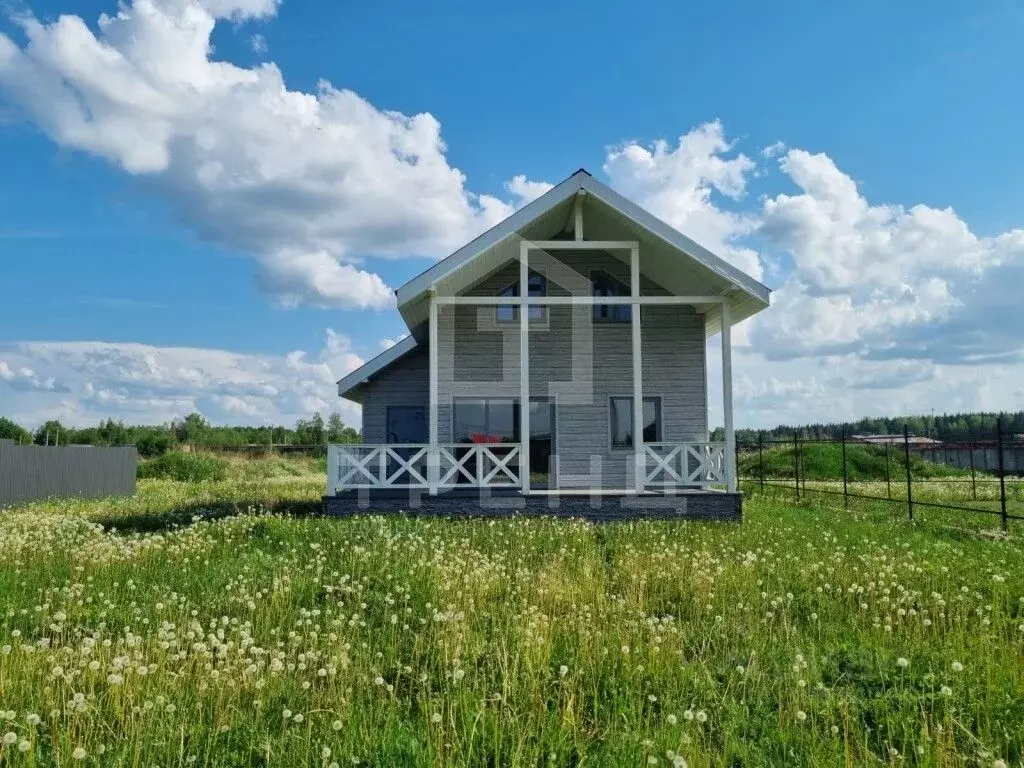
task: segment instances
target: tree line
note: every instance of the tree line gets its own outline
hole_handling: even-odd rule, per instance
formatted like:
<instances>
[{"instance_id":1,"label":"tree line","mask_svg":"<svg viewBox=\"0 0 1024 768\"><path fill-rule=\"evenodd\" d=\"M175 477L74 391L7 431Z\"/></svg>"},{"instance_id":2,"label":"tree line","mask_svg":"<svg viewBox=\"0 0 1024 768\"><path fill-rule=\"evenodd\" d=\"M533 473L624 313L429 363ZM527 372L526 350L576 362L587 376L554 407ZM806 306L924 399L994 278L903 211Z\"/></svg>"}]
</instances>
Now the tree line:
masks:
<instances>
[{"instance_id":1,"label":"tree line","mask_svg":"<svg viewBox=\"0 0 1024 768\"><path fill-rule=\"evenodd\" d=\"M31 431L4 417L0 417L0 439L10 439L22 444L53 445L73 444L102 446L135 445L143 456L156 456L186 445L193 448L224 449L252 446L320 446L330 443L354 443L362 441L360 432L345 424L336 412L325 418L318 412L308 419L300 419L294 427L278 426L217 426L209 424L200 413L191 413L183 418L164 425L127 425L123 421L108 419L95 427L73 428L52 420ZM780 425L766 430L738 429L735 437L740 444L757 443L760 434L766 439L791 439L795 433L804 439L839 439L845 430L847 436L863 434L902 434L905 425L911 435L933 438L945 442L956 442L993 439L996 434L996 421L1001 418L1004 436L1024 435L1024 411L1000 413L987 412L866 418L850 423L819 423L800 425ZM722 427L712 431L711 440L723 440Z\"/></svg>"},{"instance_id":2,"label":"tree line","mask_svg":"<svg viewBox=\"0 0 1024 768\"><path fill-rule=\"evenodd\" d=\"M98 426L78 428L67 426L55 420L48 421L32 432L8 418L0 417L0 439L9 439L21 444L52 445L92 445L96 446L135 445L141 455L151 457L187 446L191 448L220 449L240 448L248 446L320 446L330 443L359 443L362 437L357 430L344 424L338 413L329 414L326 419L318 412L308 419L300 419L294 427L278 426L213 426L200 413L190 413L183 418L164 425L129 425L120 420L109 419L100 422Z\"/></svg>"},{"instance_id":3,"label":"tree line","mask_svg":"<svg viewBox=\"0 0 1024 768\"><path fill-rule=\"evenodd\" d=\"M1001 419L1004 436L1010 437L1024 434L1024 411L1011 412L986 412L918 415L895 417L871 417L845 423L817 423L801 425L780 425L766 430L736 429L736 439L739 444L756 443L762 433L765 440L778 439L792 439L795 433L803 439L839 440L845 431L847 438L856 435L902 435L905 427L911 436L932 438L944 442L964 442L995 439L997 431L997 420ZM723 431L718 427L712 434L712 440L723 440Z\"/></svg>"}]
</instances>

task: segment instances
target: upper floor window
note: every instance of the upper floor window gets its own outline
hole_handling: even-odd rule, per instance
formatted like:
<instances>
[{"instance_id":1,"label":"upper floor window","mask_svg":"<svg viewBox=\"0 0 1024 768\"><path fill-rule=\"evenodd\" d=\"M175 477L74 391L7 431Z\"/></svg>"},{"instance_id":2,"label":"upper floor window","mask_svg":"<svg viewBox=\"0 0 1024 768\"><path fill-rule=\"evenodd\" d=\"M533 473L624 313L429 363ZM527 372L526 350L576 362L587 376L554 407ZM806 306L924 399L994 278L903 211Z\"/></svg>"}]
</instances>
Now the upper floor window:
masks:
<instances>
[{"instance_id":1,"label":"upper floor window","mask_svg":"<svg viewBox=\"0 0 1024 768\"><path fill-rule=\"evenodd\" d=\"M528 277L528 297L542 297L547 295L546 278L540 274L531 270ZM499 323L510 323L519 321L518 305L498 305L495 310L495 320ZM538 305L530 305L528 309L528 317L530 322L545 322L547 307ZM509 285L498 293L499 296L512 298L520 295L518 280Z\"/></svg>"},{"instance_id":2,"label":"upper floor window","mask_svg":"<svg viewBox=\"0 0 1024 768\"><path fill-rule=\"evenodd\" d=\"M623 297L630 296L630 290L619 281L604 272L596 272L591 275L594 297ZM632 306L622 304L610 304L606 305L597 304L593 305L593 318L595 322L616 323L630 323L632 318Z\"/></svg>"}]
</instances>

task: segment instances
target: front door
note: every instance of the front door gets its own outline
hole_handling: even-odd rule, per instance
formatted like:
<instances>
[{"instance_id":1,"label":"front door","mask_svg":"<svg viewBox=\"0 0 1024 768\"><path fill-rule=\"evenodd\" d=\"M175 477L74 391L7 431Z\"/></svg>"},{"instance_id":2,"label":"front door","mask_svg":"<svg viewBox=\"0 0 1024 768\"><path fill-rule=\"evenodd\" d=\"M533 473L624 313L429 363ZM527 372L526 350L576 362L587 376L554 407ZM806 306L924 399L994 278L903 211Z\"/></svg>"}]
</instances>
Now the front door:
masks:
<instances>
[{"instance_id":1,"label":"front door","mask_svg":"<svg viewBox=\"0 0 1024 768\"><path fill-rule=\"evenodd\" d=\"M424 447L429 441L429 430L425 408L418 406L389 406L387 410L387 430L386 435L388 444L410 444ZM418 479L399 462L388 456L387 470L389 485L397 486L418 484ZM427 470L426 453L410 465L425 479ZM406 463L419 452L419 447L395 449L397 453Z\"/></svg>"},{"instance_id":2,"label":"front door","mask_svg":"<svg viewBox=\"0 0 1024 768\"><path fill-rule=\"evenodd\" d=\"M425 444L429 442L429 433L425 408L418 406L390 406L387 410L387 443L392 444Z\"/></svg>"}]
</instances>

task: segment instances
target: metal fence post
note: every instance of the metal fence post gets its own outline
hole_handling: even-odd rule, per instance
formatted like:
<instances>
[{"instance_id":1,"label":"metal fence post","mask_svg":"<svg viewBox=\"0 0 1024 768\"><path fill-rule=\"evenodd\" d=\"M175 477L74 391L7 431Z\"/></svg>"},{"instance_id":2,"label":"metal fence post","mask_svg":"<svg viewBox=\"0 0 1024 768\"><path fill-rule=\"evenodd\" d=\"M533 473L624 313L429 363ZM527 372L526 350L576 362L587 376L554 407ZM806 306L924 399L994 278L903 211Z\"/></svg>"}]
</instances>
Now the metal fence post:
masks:
<instances>
[{"instance_id":1,"label":"metal fence post","mask_svg":"<svg viewBox=\"0 0 1024 768\"><path fill-rule=\"evenodd\" d=\"M1003 437L1002 422L1001 418L997 418L997 442L996 446L997 456L997 461L1000 483L1000 499L1001 519L1002 533L1007 534L1007 509L1006 500L1005 471L1003 453Z\"/></svg>"},{"instance_id":2,"label":"metal fence post","mask_svg":"<svg viewBox=\"0 0 1024 768\"><path fill-rule=\"evenodd\" d=\"M891 485L891 443L887 440L885 445L886 451L886 474L887 494L887 498L891 500L892 496Z\"/></svg>"},{"instance_id":3,"label":"metal fence post","mask_svg":"<svg viewBox=\"0 0 1024 768\"><path fill-rule=\"evenodd\" d=\"M763 442L764 434L762 429L759 433L759 440L758 444L759 456L760 483L760 487L763 492L764 489L765 478L763 452Z\"/></svg>"},{"instance_id":4,"label":"metal fence post","mask_svg":"<svg viewBox=\"0 0 1024 768\"><path fill-rule=\"evenodd\" d=\"M799 466L798 439L798 433L794 432L793 444L794 470L794 477L797 501L800 500Z\"/></svg>"},{"instance_id":5,"label":"metal fence post","mask_svg":"<svg viewBox=\"0 0 1024 768\"><path fill-rule=\"evenodd\" d=\"M905 424L904 428L905 468L907 488L907 493L908 515L910 521L913 521L912 475L911 470L909 442L909 433L908 428Z\"/></svg>"},{"instance_id":6,"label":"metal fence post","mask_svg":"<svg viewBox=\"0 0 1024 768\"><path fill-rule=\"evenodd\" d=\"M972 442L969 447L970 467L971 471L972 493L972 499L977 500L974 454L974 447Z\"/></svg>"},{"instance_id":7,"label":"metal fence post","mask_svg":"<svg viewBox=\"0 0 1024 768\"><path fill-rule=\"evenodd\" d=\"M843 486L844 508L848 508L848 486L847 467L846 448L845 425L841 429L841 446L842 464Z\"/></svg>"},{"instance_id":8,"label":"metal fence post","mask_svg":"<svg viewBox=\"0 0 1024 768\"><path fill-rule=\"evenodd\" d=\"M739 441L734 441L734 464L736 477L735 478L738 487L740 476L739 446ZM646 461L646 452L643 457Z\"/></svg>"},{"instance_id":9,"label":"metal fence post","mask_svg":"<svg viewBox=\"0 0 1024 768\"><path fill-rule=\"evenodd\" d=\"M798 462L800 469L800 480L804 497L806 498L806 477L807 473L806 468L806 455L805 450L806 440L801 440L799 443L799 457Z\"/></svg>"}]
</instances>

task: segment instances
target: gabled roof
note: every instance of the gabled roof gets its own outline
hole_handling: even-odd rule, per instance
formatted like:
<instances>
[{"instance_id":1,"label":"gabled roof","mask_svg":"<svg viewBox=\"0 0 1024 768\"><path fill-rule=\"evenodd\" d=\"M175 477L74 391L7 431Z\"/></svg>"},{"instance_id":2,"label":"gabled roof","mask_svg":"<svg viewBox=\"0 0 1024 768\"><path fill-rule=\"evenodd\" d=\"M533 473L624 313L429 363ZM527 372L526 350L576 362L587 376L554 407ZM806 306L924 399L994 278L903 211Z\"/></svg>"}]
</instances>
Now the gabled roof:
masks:
<instances>
[{"instance_id":1,"label":"gabled roof","mask_svg":"<svg viewBox=\"0 0 1024 768\"><path fill-rule=\"evenodd\" d=\"M565 180L449 256L438 262L397 289L396 296L400 311L406 306L424 295L434 283L466 265L503 240L517 234L526 226L582 191L594 196L653 235L673 246L727 281L767 305L769 301L770 289L659 219L649 212L596 179L584 169L580 169Z\"/></svg>"},{"instance_id":2,"label":"gabled roof","mask_svg":"<svg viewBox=\"0 0 1024 768\"><path fill-rule=\"evenodd\" d=\"M641 270L645 273L660 266L661 274L648 275L671 291L671 280L684 283L686 289L675 293L726 296L731 308L732 323L736 323L769 306L770 289L596 179L584 169L580 169L562 182L450 255L407 282L396 290L398 308L410 331L410 335L338 382L339 394L347 397L363 383L417 347L416 335L423 337L431 287L441 283L451 289L460 277L456 273L481 276L495 268L491 262L507 259L509 254L518 254L517 238L551 240L551 228L559 232L569 217L576 196L585 193L584 231L590 240L640 240ZM708 336L719 331L717 317L708 314L705 325ZM692 281L699 284L694 291Z\"/></svg>"}]
</instances>

